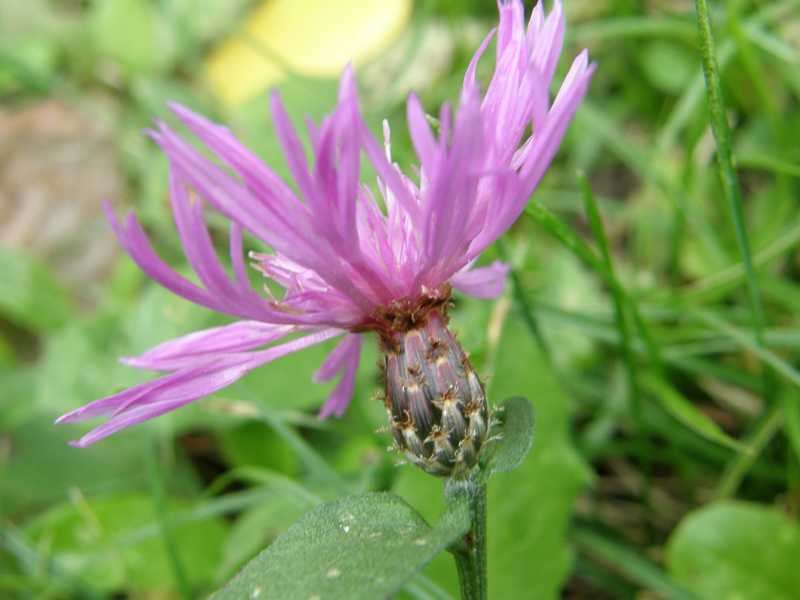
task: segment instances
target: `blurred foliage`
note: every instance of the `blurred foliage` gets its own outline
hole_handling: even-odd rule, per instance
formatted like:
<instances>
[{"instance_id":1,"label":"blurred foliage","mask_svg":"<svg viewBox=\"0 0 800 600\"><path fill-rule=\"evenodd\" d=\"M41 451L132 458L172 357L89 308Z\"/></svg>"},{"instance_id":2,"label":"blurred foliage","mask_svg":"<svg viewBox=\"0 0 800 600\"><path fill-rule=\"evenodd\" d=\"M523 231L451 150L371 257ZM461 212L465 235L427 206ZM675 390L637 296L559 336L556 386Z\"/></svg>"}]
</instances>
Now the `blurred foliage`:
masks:
<instances>
[{"instance_id":1,"label":"blurred foliage","mask_svg":"<svg viewBox=\"0 0 800 600\"><path fill-rule=\"evenodd\" d=\"M791 520L774 509L752 503L720 502L694 512L683 521L672 537L667 548L667 561L670 573L679 581L701 596L722 598L740 595L752 599L772 600L796 598L800 593L800 584L794 568L794 558L800 550L800 528L795 520Z\"/></svg>"},{"instance_id":2,"label":"blurred foliage","mask_svg":"<svg viewBox=\"0 0 800 600\"><path fill-rule=\"evenodd\" d=\"M753 269L743 259L716 160L694 6L691 1L565 0L568 28L559 74L584 46L598 65L588 96L528 211L484 259L504 258L515 266L506 294L493 304L459 297L451 320L480 372L488 374L491 399L528 395L537 408L537 439L521 468L490 483L490 586L493 598L780 598L795 598L800 506L800 323L800 109L800 2L715 1L711 16ZM227 390L80 451L65 444L87 430L86 424L50 427L56 416L150 377L116 362L172 337L228 321L173 296L146 278L121 254L107 270L79 280L0 226L0 380L4 391L0 419L0 597L93 599L202 597L218 587L301 516L322 502L351 493L394 491L433 523L445 507L439 482L409 467L395 468L386 436L372 433L386 418L380 403L367 401L380 385L372 347L365 350L352 407L342 419L319 422L315 415L331 387L309 382L332 345L310 349L258 370ZM280 174L288 174L270 122L265 93L233 109L222 104L205 80L205 62L217 45L238 35L253 0L0 0L0 164L19 149L4 143L23 110L53 100L105 127L125 191L111 203L136 208L159 253L179 270L187 270L166 202L166 159L140 131L154 117L174 122L164 103L175 100L227 124ZM376 132L385 116L392 127L393 156L402 166L415 162L404 122L406 93L414 87L432 115L445 100L456 101L467 62L496 19L495 1L417 1L410 25L390 49L359 69L364 113ZM293 119L320 118L335 104L336 82L292 75L277 85ZM458 590L452 558L440 555L399 594L403 598L455 598ZM764 325L754 329L746 281L753 274L763 303ZM0 180L2 222L13 224L26 203L15 203ZM492 46L477 68L482 82L492 75ZM226 239L224 220L209 215L222 252ZM46 211L64 208L54 196Z\"/></svg>"}]
</instances>

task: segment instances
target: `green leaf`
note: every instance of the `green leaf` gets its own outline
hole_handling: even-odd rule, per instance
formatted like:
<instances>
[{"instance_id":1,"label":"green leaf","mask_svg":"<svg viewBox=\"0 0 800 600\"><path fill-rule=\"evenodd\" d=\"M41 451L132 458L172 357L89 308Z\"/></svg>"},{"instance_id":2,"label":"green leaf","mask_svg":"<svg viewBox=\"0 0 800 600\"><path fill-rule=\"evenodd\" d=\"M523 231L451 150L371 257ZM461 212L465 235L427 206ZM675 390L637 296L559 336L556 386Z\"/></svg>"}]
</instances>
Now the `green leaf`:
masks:
<instances>
[{"instance_id":1,"label":"green leaf","mask_svg":"<svg viewBox=\"0 0 800 600\"><path fill-rule=\"evenodd\" d=\"M222 547L222 559L217 572L223 575L217 579L224 582L233 577L242 566L257 555L264 547L272 543L306 512L313 506L296 500L275 494L259 500L258 504L240 514L232 525Z\"/></svg>"},{"instance_id":2,"label":"green leaf","mask_svg":"<svg viewBox=\"0 0 800 600\"><path fill-rule=\"evenodd\" d=\"M401 497L410 504L429 522L435 522L438 517L446 508L441 479L434 477L411 465L405 464L397 467L397 476L391 488L391 492ZM442 553L431 561L423 570L423 574L454 598L460 598L460 590L454 557L449 553ZM407 588L398 594L398 598L409 600L417 597L409 594Z\"/></svg>"},{"instance_id":3,"label":"green leaf","mask_svg":"<svg viewBox=\"0 0 800 600\"><path fill-rule=\"evenodd\" d=\"M65 323L73 313L73 302L53 273L44 265L27 256L5 249L0 249L0 313L11 321L19 325L36 331L53 329Z\"/></svg>"},{"instance_id":4,"label":"green leaf","mask_svg":"<svg viewBox=\"0 0 800 600\"><path fill-rule=\"evenodd\" d=\"M565 538L568 524L572 517L572 506L578 494L591 480L587 466L570 441L570 422L569 401L556 380L549 364L537 350L531 337L518 320L509 317L498 345L497 357L488 389L489 397L506 397L521 394L533 399L536 409L536 440L526 458L513 473L494 476L488 487L488 512L489 598L511 598L524 597L531 600L554 600L561 597L561 590L570 570L573 553Z\"/></svg>"},{"instance_id":5,"label":"green leaf","mask_svg":"<svg viewBox=\"0 0 800 600\"><path fill-rule=\"evenodd\" d=\"M222 589L209 600L270 600L307 600L314 598L353 600L390 597L416 572L468 530L469 518L465 506L458 505L453 509L444 512L435 528L431 528L417 512L396 495L386 493L350 496L323 504L304 516L273 544L247 565Z\"/></svg>"},{"instance_id":6,"label":"green leaf","mask_svg":"<svg viewBox=\"0 0 800 600\"><path fill-rule=\"evenodd\" d=\"M500 414L503 423L500 439L492 442L495 446L483 470L482 479L486 481L493 472L508 472L518 467L527 455L532 445L535 434L535 410L532 403L525 397L513 397L506 400L502 405L504 409Z\"/></svg>"},{"instance_id":7,"label":"green leaf","mask_svg":"<svg viewBox=\"0 0 800 600\"><path fill-rule=\"evenodd\" d=\"M709 599L794 600L800 597L800 579L797 575L797 558L800 554L800 525L776 510L750 503L726 501L690 513L679 525L667 544L667 566L673 577L691 590Z\"/></svg>"}]
</instances>

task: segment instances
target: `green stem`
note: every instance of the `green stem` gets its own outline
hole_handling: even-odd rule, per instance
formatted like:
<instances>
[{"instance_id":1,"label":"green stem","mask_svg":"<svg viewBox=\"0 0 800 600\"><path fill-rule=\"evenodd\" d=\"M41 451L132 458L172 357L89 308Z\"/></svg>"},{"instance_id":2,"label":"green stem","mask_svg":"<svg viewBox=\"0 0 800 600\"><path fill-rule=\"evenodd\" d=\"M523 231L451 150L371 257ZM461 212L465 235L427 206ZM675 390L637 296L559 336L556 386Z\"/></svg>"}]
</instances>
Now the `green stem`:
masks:
<instances>
[{"instance_id":1,"label":"green stem","mask_svg":"<svg viewBox=\"0 0 800 600\"><path fill-rule=\"evenodd\" d=\"M444 482L444 493L447 506L456 503L467 503L471 521L470 531L448 549L455 557L460 584L462 600L488 600L487 582L486 521L487 497L486 484L481 485L469 480L458 480L446 478Z\"/></svg>"}]
</instances>

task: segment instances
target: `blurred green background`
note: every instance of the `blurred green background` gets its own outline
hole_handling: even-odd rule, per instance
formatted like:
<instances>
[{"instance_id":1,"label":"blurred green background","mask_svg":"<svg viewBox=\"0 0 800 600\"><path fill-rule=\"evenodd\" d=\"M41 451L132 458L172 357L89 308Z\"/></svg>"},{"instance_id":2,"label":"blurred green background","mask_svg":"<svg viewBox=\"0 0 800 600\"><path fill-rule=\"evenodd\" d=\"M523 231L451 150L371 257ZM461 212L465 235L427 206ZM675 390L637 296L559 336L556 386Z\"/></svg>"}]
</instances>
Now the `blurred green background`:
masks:
<instances>
[{"instance_id":1,"label":"blurred green background","mask_svg":"<svg viewBox=\"0 0 800 600\"><path fill-rule=\"evenodd\" d=\"M495 477L490 486L490 596L495 599L799 599L797 558L800 554L800 372L797 368L800 302L800 1L731 0L711 3L712 20L744 211L732 211L721 182L710 125L694 4L683 0L565 0L567 37L559 74L584 46L598 65L590 90L534 200L538 201L483 259L508 259L515 267L505 295L492 303L457 297L451 321L479 371L489 375L490 400L526 394L538 407L537 439L521 469ZM297 124L304 113L318 119L335 104L336 78L299 49L270 46L269 28L310 30L303 8L275 23L264 3L240 0L0 0L0 597L7 599L202 599L315 504L357 491L393 490L433 521L443 508L440 482L408 466L396 467L385 435L372 433L386 418L381 404L368 401L379 386L376 350L367 344L352 406L342 420L315 418L331 386L313 385L309 378L332 346L313 348L260 369L216 395L79 451L66 445L90 428L89 423L52 427L55 417L152 376L116 362L172 337L228 321L161 290L123 255L101 214L100 202L108 197L119 212L134 206L161 256L188 272L167 205L167 160L140 131L154 116L172 121L164 102L177 101L227 124L280 174L287 173L269 121L266 86L276 84ZM345 18L329 28L356 59L365 117L377 133L384 116L393 128L393 156L404 168L414 161L404 124L404 99L413 86L432 115L444 100L456 100L466 64L498 16L494 0L387 2L374 18L341 2ZM443 555L410 583L400 597L439 600L459 596L454 564ZM736 224L744 224L749 240L748 262L736 242ZM585 198L594 195L603 225L587 217ZM222 249L227 239L224 219L210 216ZM492 75L492 48L478 68L483 82ZM763 306L763 319L752 317L755 297ZM255 83L236 64L254 65ZM757 282L757 294L748 294L748 275Z\"/></svg>"}]
</instances>

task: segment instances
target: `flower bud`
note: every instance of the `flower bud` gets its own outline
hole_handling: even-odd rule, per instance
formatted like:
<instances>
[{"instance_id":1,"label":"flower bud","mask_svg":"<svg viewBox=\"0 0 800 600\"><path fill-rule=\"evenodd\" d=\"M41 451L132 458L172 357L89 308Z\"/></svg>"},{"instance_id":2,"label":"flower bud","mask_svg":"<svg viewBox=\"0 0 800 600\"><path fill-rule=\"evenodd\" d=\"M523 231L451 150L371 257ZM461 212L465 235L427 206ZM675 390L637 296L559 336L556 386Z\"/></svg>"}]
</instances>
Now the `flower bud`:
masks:
<instances>
[{"instance_id":1,"label":"flower bud","mask_svg":"<svg viewBox=\"0 0 800 600\"><path fill-rule=\"evenodd\" d=\"M446 325L446 318L439 307L428 312L422 321L410 327L381 332L381 350L384 357L385 403L397 449L405 455L409 461L431 474L439 476L459 475L475 465L487 440L490 426L490 415L484 387L468 357Z\"/></svg>"}]
</instances>

